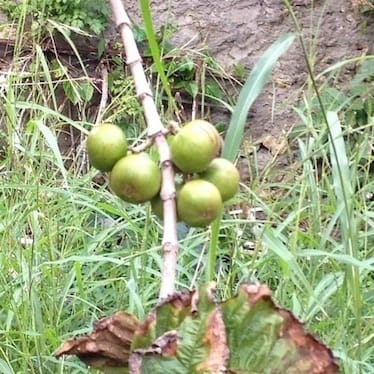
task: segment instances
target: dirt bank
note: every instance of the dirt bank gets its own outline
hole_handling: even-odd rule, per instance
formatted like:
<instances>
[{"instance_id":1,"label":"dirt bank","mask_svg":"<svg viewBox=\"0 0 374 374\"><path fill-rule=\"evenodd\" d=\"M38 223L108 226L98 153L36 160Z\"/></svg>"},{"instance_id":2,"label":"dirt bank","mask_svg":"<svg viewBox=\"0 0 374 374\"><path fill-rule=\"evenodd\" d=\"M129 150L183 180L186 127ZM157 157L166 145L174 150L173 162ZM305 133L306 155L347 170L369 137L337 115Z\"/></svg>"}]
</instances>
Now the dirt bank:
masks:
<instances>
[{"instance_id":1,"label":"dirt bank","mask_svg":"<svg viewBox=\"0 0 374 374\"><path fill-rule=\"evenodd\" d=\"M236 64L243 65L248 73L267 48L281 35L294 31L294 25L282 1L266 0L229 0L220 1L210 0L203 2L198 0L182 1L170 1L171 5L161 0L156 0L151 3L156 27L169 23L178 24L178 30L172 40L174 46L181 47L187 43L192 47L206 47L226 70L231 71ZM361 17L354 5L358 1L340 0L329 1L295 0L291 1L301 25L316 72L320 72L326 67L344 59L373 52L374 22ZM248 135L256 139L266 134L277 135L296 121L291 107L301 96L300 90L307 77L306 68L298 42L295 42L287 54L279 61L271 82L254 106L254 115L248 123ZM137 22L141 22L138 1L125 1L130 16ZM348 79L351 72L347 71L348 76L342 76L341 80Z\"/></svg>"}]
</instances>

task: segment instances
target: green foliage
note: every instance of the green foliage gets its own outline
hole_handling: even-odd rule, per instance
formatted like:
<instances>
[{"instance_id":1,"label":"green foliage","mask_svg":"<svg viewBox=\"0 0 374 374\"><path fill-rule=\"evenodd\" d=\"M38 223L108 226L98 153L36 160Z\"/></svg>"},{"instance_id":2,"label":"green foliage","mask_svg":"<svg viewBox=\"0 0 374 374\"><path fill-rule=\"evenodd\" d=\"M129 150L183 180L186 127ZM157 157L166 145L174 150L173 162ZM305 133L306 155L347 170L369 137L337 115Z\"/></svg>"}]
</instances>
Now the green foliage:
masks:
<instances>
[{"instance_id":1,"label":"green foliage","mask_svg":"<svg viewBox=\"0 0 374 374\"><path fill-rule=\"evenodd\" d=\"M94 2L81 0L57 0L53 1L39 0L29 0L25 2L20 2L5 0L0 0L0 7L8 16L12 20L17 20L23 12L32 17L34 31L39 28L45 26L46 20L50 19L75 28L90 32L96 35L102 34L105 30L108 24L108 19L110 12L108 5L104 0L99 0Z\"/></svg>"},{"instance_id":2,"label":"green foliage","mask_svg":"<svg viewBox=\"0 0 374 374\"><path fill-rule=\"evenodd\" d=\"M139 133L139 130L144 128L144 122L141 105L137 99L133 79L129 76L125 70L123 60L115 56L111 60L111 67L108 79L109 92L113 99L107 109L110 114L110 121L121 126L125 124L133 124L139 129L129 132L131 137Z\"/></svg>"},{"instance_id":3,"label":"green foliage","mask_svg":"<svg viewBox=\"0 0 374 374\"><path fill-rule=\"evenodd\" d=\"M294 39L294 35L289 34L281 37L269 47L260 60L255 66L248 78L240 93L237 103L231 117L230 124L225 136L225 142L222 151L222 157L234 162L238 155L243 138L244 128L249 111L253 103L261 92L265 84L268 80L275 63L279 58L290 46ZM220 228L220 217L212 225L212 233L208 257L207 272L206 277L207 281L213 281L215 272L219 230Z\"/></svg>"},{"instance_id":4,"label":"green foliage","mask_svg":"<svg viewBox=\"0 0 374 374\"><path fill-rule=\"evenodd\" d=\"M125 204L108 192L105 179L102 186L93 181L93 171L87 171L82 145L67 153L58 143L73 129L83 141L93 119L88 107L91 89L85 84L92 81L83 69L83 77L76 77L61 60L49 61L45 53L34 48L32 70L16 52L14 66L0 86L0 142L6 146L0 156L0 268L0 373L86 373L87 369L76 359L55 360L51 355L62 341L72 336L87 333L92 322L119 309L124 309L143 318L156 303L160 276L161 253L160 239L163 230L147 208ZM239 200L251 208L247 216L232 212L224 215L217 232L183 228L178 259L178 289L190 289L207 274L213 274L218 284L218 294L230 299L240 282L258 280L270 286L278 303L292 310L322 340L332 347L341 364L343 374L374 372L373 352L373 272L374 242L373 159L372 148L374 136L372 80L373 56L348 62L359 64L359 70L346 91L336 86L333 81L346 61L337 62L340 66L330 67L321 92L323 105L331 112L329 124L323 123L314 93L306 92L304 106L296 108L301 123L290 133L289 140L298 157L290 167L271 171L282 175L282 183L268 178L268 174L257 172L256 155L249 162L255 171L248 186L244 186ZM125 73L122 59L110 61L110 87L112 98L103 118L132 125L127 131L135 140L142 134L141 109L135 97L133 84ZM196 51L171 51L165 46L168 56L163 59L163 68L172 84L178 84L178 78L194 84L192 78L196 73ZM58 97L65 87L74 103L74 118ZM204 55L207 68L218 71L214 62ZM344 160L343 179L339 176L337 160ZM209 262L206 251L210 244L217 252L208 251L215 259ZM162 97L162 89L155 84L155 97ZM330 137L328 126L340 136ZM342 192L347 186L349 192L347 200ZM172 117L163 112L166 121ZM52 7L59 2L50 2Z\"/></svg>"},{"instance_id":5,"label":"green foliage","mask_svg":"<svg viewBox=\"0 0 374 374\"><path fill-rule=\"evenodd\" d=\"M217 82L217 78L213 76L222 76L222 70L211 56L199 52L175 48L168 42L176 30L176 25L170 25L162 26L156 34L153 26L149 1L145 0L140 2L143 15L144 25L144 29L136 24L134 27L135 40L142 51L142 55L153 59L153 64L151 67L152 74L156 74L156 78L161 80L163 90L166 94L171 106L175 106L175 101L173 96L176 92L186 94L195 100L199 94L211 100L220 102L224 94L224 88Z\"/></svg>"},{"instance_id":6,"label":"green foliage","mask_svg":"<svg viewBox=\"0 0 374 374\"><path fill-rule=\"evenodd\" d=\"M89 81L78 82L70 80L71 81L65 81L63 84L63 89L66 95L72 103L76 105L80 100L82 100L86 102L88 102L92 99L94 89Z\"/></svg>"},{"instance_id":7,"label":"green foliage","mask_svg":"<svg viewBox=\"0 0 374 374\"><path fill-rule=\"evenodd\" d=\"M351 124L355 128L359 128L366 125L370 118L374 116L374 90L373 86L374 76L374 56L368 56L359 61L359 66L356 73L350 82L348 86L343 89L335 88L334 81L339 77L340 69L345 67L340 63L336 67L325 72L330 74L321 88L319 93L328 110L333 111L340 111L344 114L344 118L346 122ZM314 93L307 102L314 121L323 121L323 117L319 108L319 104L318 99Z\"/></svg>"}]
</instances>

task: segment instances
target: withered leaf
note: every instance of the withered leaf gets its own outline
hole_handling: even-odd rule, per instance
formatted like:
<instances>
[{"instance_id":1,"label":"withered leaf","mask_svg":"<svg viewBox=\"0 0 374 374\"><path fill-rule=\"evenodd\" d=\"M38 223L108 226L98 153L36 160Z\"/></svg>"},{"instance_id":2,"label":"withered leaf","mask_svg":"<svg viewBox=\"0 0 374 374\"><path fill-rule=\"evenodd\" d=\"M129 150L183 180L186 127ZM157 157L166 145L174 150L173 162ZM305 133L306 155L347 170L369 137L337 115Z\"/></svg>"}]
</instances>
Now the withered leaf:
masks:
<instances>
[{"instance_id":1,"label":"withered leaf","mask_svg":"<svg viewBox=\"0 0 374 374\"><path fill-rule=\"evenodd\" d=\"M228 343L230 351L230 356L228 368L230 373L252 373L256 372L302 374L334 374L339 372L338 365L330 349L320 342L311 334L306 332L301 322L290 312L275 305L271 297L270 291L266 285L244 284L240 288L237 296L222 303L223 318L228 332Z\"/></svg>"},{"instance_id":2,"label":"withered leaf","mask_svg":"<svg viewBox=\"0 0 374 374\"><path fill-rule=\"evenodd\" d=\"M302 323L290 312L277 306L272 300L270 290L266 285L254 284L244 284L240 287L237 295L225 301L217 303L213 298L213 290L211 285L199 287L199 290L175 294L158 304L148 315L142 323L127 313L119 312L96 323L92 334L68 341L62 345L56 353L57 358L65 354L74 354L89 365L102 370L118 367L123 374L129 370L131 374L159 374L175 372L180 374L203 373L219 374L224 373L247 374L251 373L324 374L335 374L339 372L337 363L330 349L320 342L311 334L306 332Z\"/></svg>"},{"instance_id":3,"label":"withered leaf","mask_svg":"<svg viewBox=\"0 0 374 374\"><path fill-rule=\"evenodd\" d=\"M270 134L265 136L260 141L263 146L270 151L272 155L281 154L282 154L286 151L287 147L287 142L286 138L282 135L279 135L276 137Z\"/></svg>"},{"instance_id":4,"label":"withered leaf","mask_svg":"<svg viewBox=\"0 0 374 374\"><path fill-rule=\"evenodd\" d=\"M225 326L222 317L222 313L217 307L208 318L205 335L202 340L209 347L207 356L196 368L197 372L207 373L205 372L214 373L221 373L226 372L226 366L229 355L229 349L227 345Z\"/></svg>"},{"instance_id":5,"label":"withered leaf","mask_svg":"<svg viewBox=\"0 0 374 374\"><path fill-rule=\"evenodd\" d=\"M135 330L140 322L132 315L128 313L120 311L109 317L97 321L94 325L94 330L91 334L66 341L60 347L54 355L58 358L64 355L76 355L89 366L99 369L109 367L127 367L130 354L130 348Z\"/></svg>"}]
</instances>

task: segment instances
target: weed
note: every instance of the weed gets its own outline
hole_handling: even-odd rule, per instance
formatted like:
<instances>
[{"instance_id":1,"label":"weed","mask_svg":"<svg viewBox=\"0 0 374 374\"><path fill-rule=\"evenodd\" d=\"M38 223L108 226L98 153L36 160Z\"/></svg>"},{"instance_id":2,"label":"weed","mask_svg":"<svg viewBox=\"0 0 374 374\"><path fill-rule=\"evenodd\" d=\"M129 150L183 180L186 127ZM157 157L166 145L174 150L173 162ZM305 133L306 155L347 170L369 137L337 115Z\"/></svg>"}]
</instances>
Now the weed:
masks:
<instances>
[{"instance_id":1,"label":"weed","mask_svg":"<svg viewBox=\"0 0 374 374\"><path fill-rule=\"evenodd\" d=\"M5 145L0 164L0 300L0 371L6 373L84 373L88 371L76 360L54 360L53 352L66 337L87 333L93 321L121 309L142 317L155 305L161 269L160 238L162 229L147 207L127 205L109 193L105 179L100 186L91 181L95 172L85 169L85 157L80 144L70 155L64 154L58 144L68 125L77 131L82 142L94 119L89 107L94 79L84 69L76 76L72 67L57 55L52 58L36 46L32 49L33 65L21 57L22 42L18 41L10 72L0 86L0 111L1 135ZM307 324L307 328L332 347L345 373L373 373L373 317L372 308L374 228L373 213L373 129L372 58L361 58L359 68L348 89L343 91L335 86L334 79L340 68L351 61L343 61L323 74L328 77L320 90L323 106L327 112L327 124L323 119L314 93L306 92L304 105L295 109L299 115L299 125L290 132L289 140L295 147L298 157L281 183L268 180L258 172L243 190L240 199L249 206L249 214L243 217L234 212L225 212L219 227L214 225L210 231L180 227L180 253L178 261L178 289L191 289L205 278L217 280L219 294L226 298L231 296L241 281L260 281L268 284L274 292L277 302L289 308ZM112 98L103 118L125 125L132 140L142 136L141 110L135 98L132 84L125 73L122 59L110 60L110 87ZM171 85L191 84L189 94L195 94L194 82L198 57L205 62L206 70L200 70L202 82L211 72L220 70L209 57L196 51L169 50L165 47L161 67ZM235 160L242 136L238 125L228 137L226 156ZM164 89L155 84L155 96L164 99ZM221 100L232 109L232 103L214 93L209 95ZM246 116L237 110L235 118L238 123ZM208 92L207 85L199 85L199 94ZM242 102L248 106L255 96L247 97ZM57 92L62 92L69 98L63 102ZM201 100L202 112L207 111L206 101ZM75 112L70 111L68 101L74 103ZM165 121L173 116L165 109Z\"/></svg>"},{"instance_id":2,"label":"weed","mask_svg":"<svg viewBox=\"0 0 374 374\"><path fill-rule=\"evenodd\" d=\"M16 2L5 0L0 0L0 8L6 13L11 21L18 20L23 12L31 17L31 29L39 33L40 29L48 26L47 20L52 20L68 26L90 32L96 35L102 34L107 27L110 10L105 1L101 0L95 2L95 3L78 0L58 1L51 2L43 0L32 0L25 2Z\"/></svg>"}]
</instances>

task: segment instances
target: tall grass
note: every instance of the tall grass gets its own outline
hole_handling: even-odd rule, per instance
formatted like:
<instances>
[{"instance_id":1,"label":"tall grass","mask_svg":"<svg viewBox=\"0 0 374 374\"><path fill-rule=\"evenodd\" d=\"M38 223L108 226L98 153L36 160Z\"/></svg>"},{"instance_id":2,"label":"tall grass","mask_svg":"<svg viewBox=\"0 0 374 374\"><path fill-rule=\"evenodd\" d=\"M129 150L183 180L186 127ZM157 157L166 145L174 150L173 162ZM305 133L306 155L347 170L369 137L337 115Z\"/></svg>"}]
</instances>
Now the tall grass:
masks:
<instances>
[{"instance_id":1,"label":"tall grass","mask_svg":"<svg viewBox=\"0 0 374 374\"><path fill-rule=\"evenodd\" d=\"M63 340L90 331L93 321L120 309L133 313L141 318L156 304L159 286L161 225L152 215L148 206L136 206L123 203L109 192L106 186L93 183L94 170L87 170L81 146L72 160L60 149L58 141L69 125L85 136L94 121L83 98L74 119L60 112L59 98L56 93L63 82L76 79L68 74L55 79L49 59L37 45L31 52L33 67L21 57L22 35L19 31L11 73L0 88L0 115L1 137L7 144L0 163L0 301L0 373L86 373L86 368L76 359L54 360L53 353ZM223 298L231 296L240 282L259 281L269 285L278 303L289 308L307 324L307 328L329 345L340 359L343 373L374 373L372 290L374 234L372 162L370 151L374 137L373 117L359 127L344 116L348 104L339 110L332 109L329 102L321 102L326 109L326 122L315 116L313 92L307 92L304 107L295 108L301 124L288 136L298 155L288 169L275 171L284 175L282 183L257 175L243 189L239 199L264 213L262 217L243 217L226 211L214 231L189 229L181 236L178 269L178 289L190 288L213 277ZM225 154L232 160L236 157L248 109L267 78L253 73L250 81L261 78L260 86L247 85L232 121ZM141 130L131 136L137 139ZM81 72L86 80L90 74ZM108 118L114 114L108 109Z\"/></svg>"}]
</instances>

